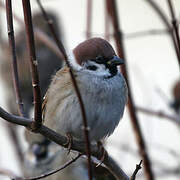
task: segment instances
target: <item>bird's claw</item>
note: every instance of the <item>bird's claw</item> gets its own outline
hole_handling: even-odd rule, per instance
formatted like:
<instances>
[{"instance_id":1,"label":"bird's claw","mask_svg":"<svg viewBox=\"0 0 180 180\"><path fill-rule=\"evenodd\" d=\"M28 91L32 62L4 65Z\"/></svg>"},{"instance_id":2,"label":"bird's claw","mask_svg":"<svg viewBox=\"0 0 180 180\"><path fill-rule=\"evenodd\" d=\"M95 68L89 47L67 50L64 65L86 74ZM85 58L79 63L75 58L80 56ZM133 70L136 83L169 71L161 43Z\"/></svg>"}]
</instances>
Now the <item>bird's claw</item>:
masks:
<instances>
[{"instance_id":1,"label":"bird's claw","mask_svg":"<svg viewBox=\"0 0 180 180\"><path fill-rule=\"evenodd\" d=\"M101 155L100 162L95 166L98 167L103 163L103 162L105 158L105 157L108 153L107 152L100 141L98 143L97 141L98 148L101 153L102 151L102 157Z\"/></svg>"},{"instance_id":2,"label":"bird's claw","mask_svg":"<svg viewBox=\"0 0 180 180\"><path fill-rule=\"evenodd\" d=\"M68 150L67 155L69 155L72 145L73 138L70 133L66 133L67 141L64 145L65 147L66 145Z\"/></svg>"}]
</instances>

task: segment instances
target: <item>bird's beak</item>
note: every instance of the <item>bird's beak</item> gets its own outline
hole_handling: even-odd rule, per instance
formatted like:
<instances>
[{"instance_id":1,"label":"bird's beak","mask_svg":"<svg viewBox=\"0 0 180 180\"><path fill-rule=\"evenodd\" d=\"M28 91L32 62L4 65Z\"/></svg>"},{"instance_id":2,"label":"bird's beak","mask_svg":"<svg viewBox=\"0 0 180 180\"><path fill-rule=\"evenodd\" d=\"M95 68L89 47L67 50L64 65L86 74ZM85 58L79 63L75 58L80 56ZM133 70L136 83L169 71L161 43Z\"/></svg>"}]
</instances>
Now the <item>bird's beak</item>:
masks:
<instances>
[{"instance_id":1,"label":"bird's beak","mask_svg":"<svg viewBox=\"0 0 180 180\"><path fill-rule=\"evenodd\" d=\"M113 56L113 58L108 61L107 64L111 66L116 66L124 64L124 60L120 58L117 56Z\"/></svg>"}]
</instances>

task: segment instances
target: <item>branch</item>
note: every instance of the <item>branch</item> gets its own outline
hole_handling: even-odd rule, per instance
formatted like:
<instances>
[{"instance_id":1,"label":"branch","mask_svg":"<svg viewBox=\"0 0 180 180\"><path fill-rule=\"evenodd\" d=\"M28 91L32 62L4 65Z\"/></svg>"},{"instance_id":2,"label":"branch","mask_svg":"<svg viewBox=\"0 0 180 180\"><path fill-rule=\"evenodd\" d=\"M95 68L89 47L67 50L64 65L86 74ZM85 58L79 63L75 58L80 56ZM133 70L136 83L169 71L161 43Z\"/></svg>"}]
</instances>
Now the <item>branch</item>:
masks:
<instances>
[{"instance_id":1,"label":"branch","mask_svg":"<svg viewBox=\"0 0 180 180\"><path fill-rule=\"evenodd\" d=\"M89 130L88 128L86 114L83 101L75 78L73 74L72 68L68 60L68 58L64 47L62 43L58 37L53 26L52 22L49 18L47 14L40 1L41 0L37 0L39 6L42 12L44 17L47 22L52 33L54 39L59 49L62 53L67 66L68 66L70 70L70 74L74 88L78 98L81 110L82 117L83 121L84 129L83 127L84 132L86 148L86 152L88 159L88 168L89 180L92 180L92 173L91 156L91 148L89 138Z\"/></svg>"},{"instance_id":2,"label":"branch","mask_svg":"<svg viewBox=\"0 0 180 180\"><path fill-rule=\"evenodd\" d=\"M136 176L138 172L142 167L141 168L142 161L142 159L139 164L136 164L136 168L133 174L130 179L131 180L135 180L136 178Z\"/></svg>"},{"instance_id":3,"label":"branch","mask_svg":"<svg viewBox=\"0 0 180 180\"><path fill-rule=\"evenodd\" d=\"M27 45L29 53L29 57L30 67L32 78L32 83L34 102L34 120L31 126L31 129L35 130L39 128L41 126L42 122L42 118L41 99L41 95L39 83L39 79L37 67L38 63L36 59L35 45L34 40L34 35L32 23L31 10L30 1L28 0L22 0L24 15L25 27L26 31Z\"/></svg>"},{"instance_id":4,"label":"branch","mask_svg":"<svg viewBox=\"0 0 180 180\"><path fill-rule=\"evenodd\" d=\"M108 4L104 3L104 7L105 5L104 10L104 14L105 18L104 16L105 20L105 31L104 36L107 41L109 41L112 35L109 33L110 29L110 18L108 14L106 9L108 8L106 7L107 5Z\"/></svg>"},{"instance_id":5,"label":"branch","mask_svg":"<svg viewBox=\"0 0 180 180\"><path fill-rule=\"evenodd\" d=\"M12 5L11 0L6 0L6 5L7 23L8 35L9 41L9 45L12 56L12 62L11 60L12 65L12 69L13 83L15 91L16 99L18 105L18 109L19 113L21 116L25 116L22 100L20 91L19 80L18 72L17 61L16 53L15 42L14 33L13 22L12 9Z\"/></svg>"},{"instance_id":6,"label":"branch","mask_svg":"<svg viewBox=\"0 0 180 180\"><path fill-rule=\"evenodd\" d=\"M135 109L134 101L132 95L131 87L130 87L128 74L127 65L123 66L122 65L122 70L124 77L125 75L126 80L129 90L129 95L128 108L130 115L132 124L136 138L137 143L139 148L139 151L143 159L145 169L145 173L148 180L153 180L154 178L154 176L152 170L151 163L149 157L147 153L145 142L143 138L143 135L140 127L139 122ZM114 31L114 38L115 40L118 53L118 54L121 58L126 59L125 55L124 44L122 37L122 33L120 28L119 21L117 13L116 5L115 0L106 0L107 6L107 10L112 20L113 27ZM127 63L127 59L126 61L126 65Z\"/></svg>"},{"instance_id":7,"label":"branch","mask_svg":"<svg viewBox=\"0 0 180 180\"><path fill-rule=\"evenodd\" d=\"M168 19L162 10L155 1L151 0L146 0L145 2L149 3L149 4L159 16L162 21L167 28L168 30L169 28L169 32L171 32L170 35L171 38L173 43L174 47L177 57L179 65L180 68L180 50L178 48L175 37L174 36L173 31L170 31L171 30L171 26L168 21Z\"/></svg>"},{"instance_id":8,"label":"branch","mask_svg":"<svg viewBox=\"0 0 180 180\"><path fill-rule=\"evenodd\" d=\"M86 39L89 39L90 38L92 34L91 34L92 20L92 0L87 0L87 13L86 28Z\"/></svg>"},{"instance_id":9,"label":"branch","mask_svg":"<svg viewBox=\"0 0 180 180\"><path fill-rule=\"evenodd\" d=\"M178 116L173 116L163 113L165 112L160 111L156 111L150 110L146 108L140 107L136 107L137 110L143 113L150 115L152 115L168 119L178 124L179 126L180 124L180 117Z\"/></svg>"},{"instance_id":10,"label":"branch","mask_svg":"<svg viewBox=\"0 0 180 180\"><path fill-rule=\"evenodd\" d=\"M61 59L63 59L63 55L62 54L59 50L54 42L55 41L50 40L52 39L48 37L50 36L46 36L48 35L46 34L41 30L39 28L35 27L34 30L34 34L38 41L42 42L43 43L53 52ZM13 16L15 20L19 25L24 26L24 24L22 20L14 13L13 12ZM5 9L4 4L0 1L0 9L1 7L4 11ZM18 43L18 38L17 41Z\"/></svg>"},{"instance_id":11,"label":"branch","mask_svg":"<svg viewBox=\"0 0 180 180\"><path fill-rule=\"evenodd\" d=\"M74 162L79 158L81 158L79 157L83 154L78 154L76 157L71 160L67 162L63 165L55 170L53 170L47 173L43 174L39 176L27 178L15 178L12 180L36 180L44 178L54 174L64 169L70 165Z\"/></svg>"},{"instance_id":12,"label":"branch","mask_svg":"<svg viewBox=\"0 0 180 180\"><path fill-rule=\"evenodd\" d=\"M6 176L11 177L9 178L18 177L15 173L10 170L6 169L1 169L0 167L0 174Z\"/></svg>"},{"instance_id":13,"label":"branch","mask_svg":"<svg viewBox=\"0 0 180 180\"><path fill-rule=\"evenodd\" d=\"M63 147L67 148L67 144L66 146L68 140L67 137L65 137L59 134L54 131L43 125L39 128L38 128L36 132L39 133L47 138ZM128 177L115 161L108 155L106 155L104 159L103 163L105 166L117 180L129 180L129 178ZM13 123L27 127L30 127L33 121L32 120L25 117L22 117L10 114L0 107L0 117L1 117L9 122ZM75 140L73 140L72 144L71 149L79 152L83 154L85 154L85 147L84 143L79 142ZM92 145L91 147L92 151L91 151L93 156L97 158L99 160L101 160L102 154L101 156L101 152L99 152L99 148L95 145Z\"/></svg>"},{"instance_id":14,"label":"branch","mask_svg":"<svg viewBox=\"0 0 180 180\"><path fill-rule=\"evenodd\" d=\"M175 31L175 37L177 41L177 46L179 50L180 53L180 40L178 28L177 19L176 19L174 10L171 0L166 1L168 2L170 12L171 16L171 19L174 31Z\"/></svg>"}]
</instances>

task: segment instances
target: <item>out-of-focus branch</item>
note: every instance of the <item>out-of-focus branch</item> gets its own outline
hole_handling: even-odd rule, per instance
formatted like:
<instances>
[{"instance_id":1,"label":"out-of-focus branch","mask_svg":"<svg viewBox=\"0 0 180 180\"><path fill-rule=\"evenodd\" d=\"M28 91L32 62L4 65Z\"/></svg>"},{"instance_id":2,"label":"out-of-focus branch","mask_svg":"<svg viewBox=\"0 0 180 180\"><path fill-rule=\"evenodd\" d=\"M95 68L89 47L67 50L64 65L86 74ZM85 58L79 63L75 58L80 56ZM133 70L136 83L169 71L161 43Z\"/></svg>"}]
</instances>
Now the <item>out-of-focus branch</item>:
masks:
<instances>
[{"instance_id":1,"label":"out-of-focus branch","mask_svg":"<svg viewBox=\"0 0 180 180\"><path fill-rule=\"evenodd\" d=\"M104 14L105 18L104 16L105 20L105 32L104 36L107 41L111 40L110 39L110 35L111 37L109 30L110 25L110 21L109 16L107 12L107 6L106 8L107 4L105 3L104 2L105 7L104 10Z\"/></svg>"},{"instance_id":2,"label":"out-of-focus branch","mask_svg":"<svg viewBox=\"0 0 180 180\"><path fill-rule=\"evenodd\" d=\"M176 54L178 59L179 66L180 68L180 52L177 45L175 37L173 33L173 32L174 31L170 31L172 28L169 22L168 23L168 19L165 14L162 10L154 0L146 0L145 2L149 3L149 4L159 16L162 21L167 28L168 29L169 29L169 32L171 32L170 35L171 38L173 43Z\"/></svg>"},{"instance_id":3,"label":"out-of-focus branch","mask_svg":"<svg viewBox=\"0 0 180 180\"><path fill-rule=\"evenodd\" d=\"M27 178L16 178L13 180L36 180L45 178L58 172L64 169L70 165L74 162L79 158L80 158L81 154L78 154L76 157L71 160L67 162L63 165L60 167L56 169L46 173L39 176Z\"/></svg>"},{"instance_id":4,"label":"out-of-focus branch","mask_svg":"<svg viewBox=\"0 0 180 180\"><path fill-rule=\"evenodd\" d=\"M92 1L94 0L87 0L87 13L86 28L86 39L89 39L91 37L91 33L92 21Z\"/></svg>"},{"instance_id":5,"label":"out-of-focus branch","mask_svg":"<svg viewBox=\"0 0 180 180\"><path fill-rule=\"evenodd\" d=\"M88 129L86 114L83 101L75 78L73 74L72 67L71 67L69 62L68 59L65 49L62 43L58 37L56 32L53 26L52 22L49 18L45 10L42 5L40 0L37 0L39 6L42 12L44 17L47 22L52 33L54 39L59 49L62 53L67 66L68 66L70 70L70 74L75 91L77 95L81 110L82 117L83 121L84 128L83 128L85 140L86 148L86 152L88 159L88 170L89 180L92 180L92 173L91 156L91 148L89 138L89 127Z\"/></svg>"},{"instance_id":6,"label":"out-of-focus branch","mask_svg":"<svg viewBox=\"0 0 180 180\"><path fill-rule=\"evenodd\" d=\"M150 115L152 115L168 119L178 124L179 126L180 124L180 117L178 116L174 116L163 113L165 112L159 111L154 111L146 108L140 107L136 107L136 109L140 112Z\"/></svg>"},{"instance_id":7,"label":"out-of-focus branch","mask_svg":"<svg viewBox=\"0 0 180 180\"><path fill-rule=\"evenodd\" d=\"M175 13L171 0L166 1L168 2L170 12L171 16L171 19L174 31L175 31L174 35L175 37L177 42L177 46L179 50L179 54L180 52L180 40L178 28L177 20L175 16Z\"/></svg>"},{"instance_id":8,"label":"out-of-focus branch","mask_svg":"<svg viewBox=\"0 0 180 180\"><path fill-rule=\"evenodd\" d=\"M128 108L130 115L132 124L134 131L141 156L142 156L145 169L146 178L149 180L153 180L154 179L154 175L153 174L150 160L147 152L145 143L143 137L142 131L141 131L137 116L135 109L134 102L132 96L131 88L129 82L128 72L127 67L127 60L125 56L124 44L121 31L118 17L117 12L115 0L106 0L107 6L107 10L112 20L113 27L114 31L114 38L115 40L118 53L118 55L122 58L126 60L126 62L125 60L126 65L122 67L122 71L124 76L125 76L127 84L128 84L129 91L129 95Z\"/></svg>"},{"instance_id":9,"label":"out-of-focus branch","mask_svg":"<svg viewBox=\"0 0 180 180\"><path fill-rule=\"evenodd\" d=\"M123 34L124 38L128 39L132 39L146 36L153 35L162 35L167 34L169 33L169 30L167 29L151 29L149 30L144 30L136 32L129 33ZM172 27L171 29L170 31L172 31Z\"/></svg>"},{"instance_id":10,"label":"out-of-focus branch","mask_svg":"<svg viewBox=\"0 0 180 180\"><path fill-rule=\"evenodd\" d=\"M37 40L42 42L53 52L59 57L61 58L59 59L63 59L63 55L62 54L59 50L56 45L43 31L36 27L34 29L34 34L37 39ZM19 25L24 26L24 24L22 20L14 13L13 12L13 16L15 20ZM0 9L1 7L4 11L5 9L4 4L0 1ZM17 41L18 43L18 38Z\"/></svg>"},{"instance_id":11,"label":"out-of-focus branch","mask_svg":"<svg viewBox=\"0 0 180 180\"><path fill-rule=\"evenodd\" d=\"M41 95L39 83L39 78L37 66L38 64L36 57L35 46L34 39L34 35L32 23L31 9L30 2L29 0L22 0L24 15L25 27L26 31L27 45L29 53L29 58L30 68L32 79L32 83L34 102L34 120L31 126L31 129L35 130L39 128L41 126L42 122L42 116L41 99Z\"/></svg>"},{"instance_id":12,"label":"out-of-focus branch","mask_svg":"<svg viewBox=\"0 0 180 180\"><path fill-rule=\"evenodd\" d=\"M68 141L67 137L65 137L59 134L54 131L43 125L41 125L37 130L36 132L39 133L52 141L66 148L67 148L67 144L66 142ZM104 159L103 163L105 166L117 180L129 180L129 178L125 173L109 155L106 155ZM27 127L30 127L32 123L32 120L27 118L18 116L12 115L7 112L0 107L0 117L1 117L7 121L13 123ZM73 140L72 144L71 149L79 152L83 154L87 153L86 152L84 143L81 143L75 140ZM92 155L98 159L99 160L101 160L102 155L100 151L99 153L99 149L96 145L92 145L91 148Z\"/></svg>"},{"instance_id":13,"label":"out-of-focus branch","mask_svg":"<svg viewBox=\"0 0 180 180\"><path fill-rule=\"evenodd\" d=\"M4 169L0 168L0 174L6 176L11 177L9 178L13 178L16 177L14 178L18 177L15 173L10 170L6 169Z\"/></svg>"}]
</instances>

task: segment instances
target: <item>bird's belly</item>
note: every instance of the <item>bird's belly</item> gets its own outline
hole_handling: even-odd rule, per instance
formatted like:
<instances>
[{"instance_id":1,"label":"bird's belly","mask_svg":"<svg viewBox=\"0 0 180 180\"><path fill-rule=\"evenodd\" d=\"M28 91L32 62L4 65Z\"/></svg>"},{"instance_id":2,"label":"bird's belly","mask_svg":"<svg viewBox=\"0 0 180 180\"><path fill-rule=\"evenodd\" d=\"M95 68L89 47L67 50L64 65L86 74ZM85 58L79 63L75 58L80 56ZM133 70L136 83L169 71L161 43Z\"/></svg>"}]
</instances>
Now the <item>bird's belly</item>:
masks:
<instances>
[{"instance_id":1,"label":"bird's belly","mask_svg":"<svg viewBox=\"0 0 180 180\"><path fill-rule=\"evenodd\" d=\"M115 102L111 102L104 100L103 100L96 102L97 101L97 97L95 98L91 98L89 101L87 97L86 96L86 100L88 100L88 104L87 102L85 106L86 115L89 131L89 136L91 141L98 141L112 133L117 125L121 117L123 112L122 108L118 108L119 107L121 106L120 101L116 101L118 100L117 98ZM61 134L65 135L66 133L70 133L73 137L77 139L77 140L84 141L83 122L81 110L79 104L77 97L70 97L67 104L64 108L60 108L59 115L57 118L59 122L58 123L58 128L59 126L58 132ZM113 108L115 105L117 108ZM68 102L71 101L71 103Z\"/></svg>"}]
</instances>

